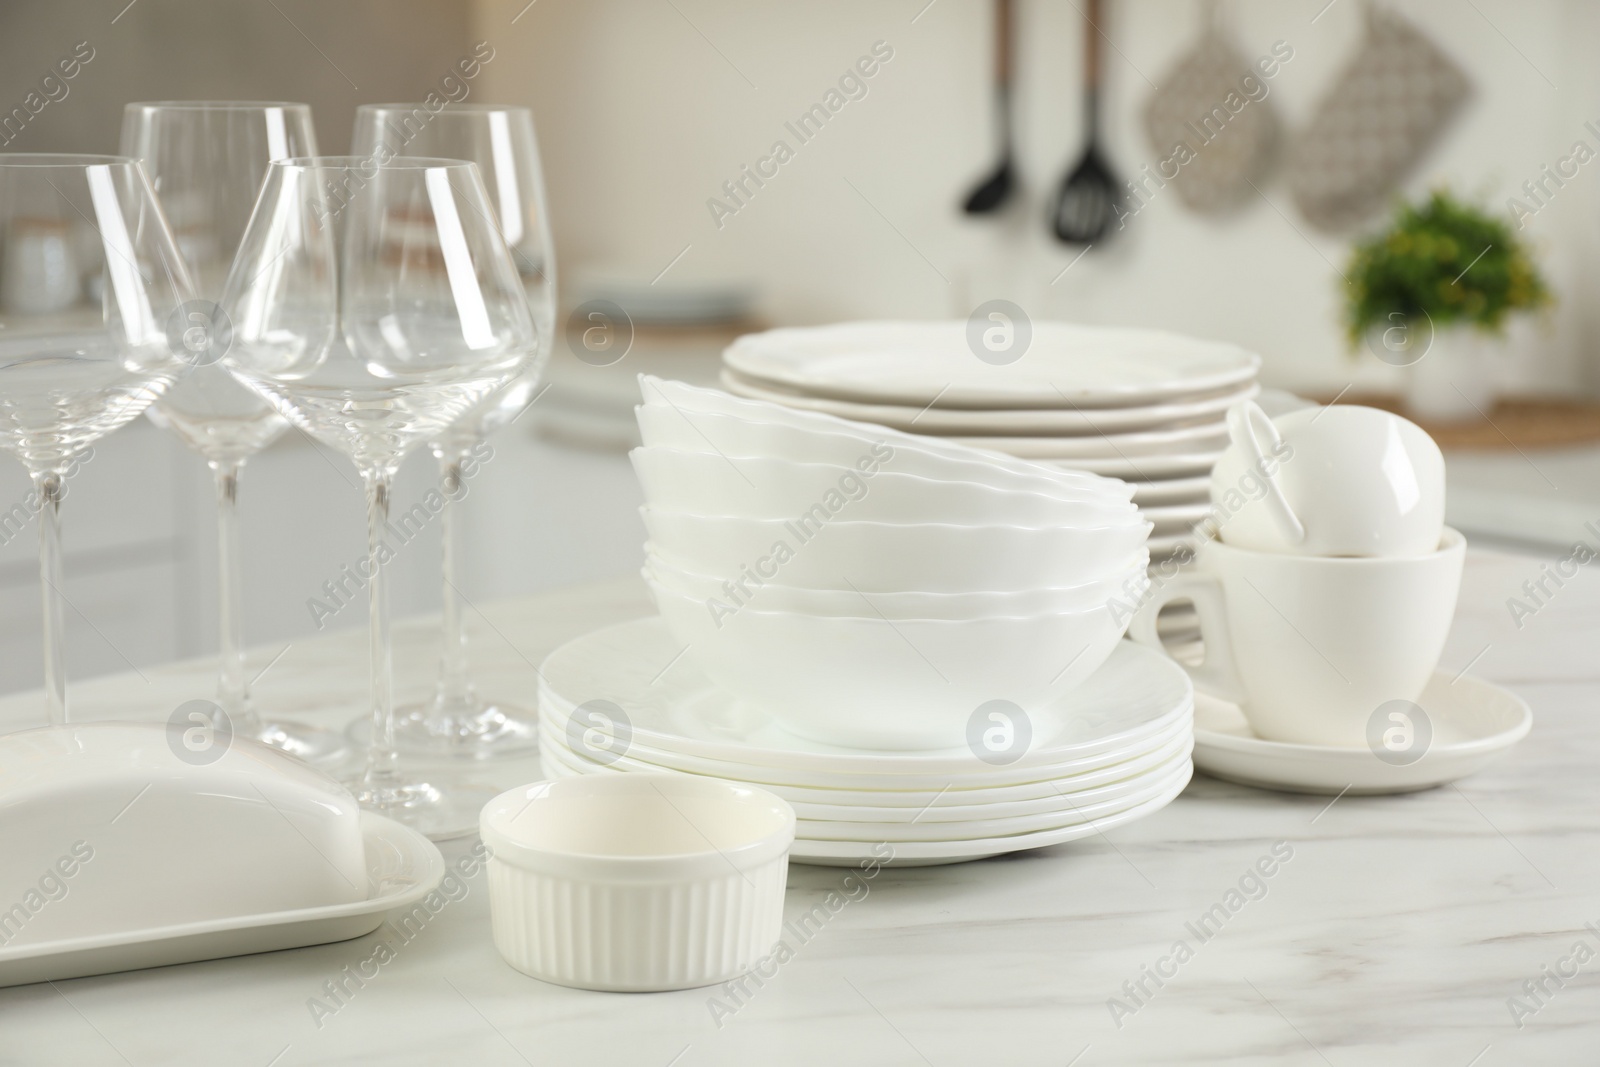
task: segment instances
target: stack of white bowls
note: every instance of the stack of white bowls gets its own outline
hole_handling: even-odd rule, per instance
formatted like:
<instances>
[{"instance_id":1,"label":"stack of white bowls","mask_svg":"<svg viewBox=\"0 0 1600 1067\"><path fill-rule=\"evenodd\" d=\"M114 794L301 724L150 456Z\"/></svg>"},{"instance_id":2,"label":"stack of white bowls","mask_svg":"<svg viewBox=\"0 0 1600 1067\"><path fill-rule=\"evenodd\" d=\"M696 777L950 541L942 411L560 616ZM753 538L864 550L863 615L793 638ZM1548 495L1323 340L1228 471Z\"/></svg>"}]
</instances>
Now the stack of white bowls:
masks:
<instances>
[{"instance_id":1,"label":"stack of white bowls","mask_svg":"<svg viewBox=\"0 0 1600 1067\"><path fill-rule=\"evenodd\" d=\"M1147 586L1149 526L1118 479L1045 467L999 454L657 379L642 378L641 447L631 455L644 489L648 542L645 575L661 616L590 634L553 654L542 670L543 755L547 775L666 770L750 782L798 803L797 859L854 863L882 844L898 862L945 862L1055 843L1154 811L1178 793L1189 774L1193 692L1184 674L1159 656L1119 640Z\"/></svg>"},{"instance_id":2,"label":"stack of white bowls","mask_svg":"<svg viewBox=\"0 0 1600 1067\"><path fill-rule=\"evenodd\" d=\"M1086 473L1063 471L657 379L643 378L644 403L638 413L644 446L630 454L645 494L644 520L649 534L645 574L663 619L701 669L721 688L766 708L795 734L828 743L891 750L939 749L961 744L972 712L987 701L1005 698L1026 710L1047 705L1094 672L1114 647L1146 586L1148 524L1140 517L1123 482Z\"/></svg>"},{"instance_id":3,"label":"stack of white bowls","mask_svg":"<svg viewBox=\"0 0 1600 1067\"><path fill-rule=\"evenodd\" d=\"M738 395L945 439L1061 467L1123 478L1133 487L1133 499L1153 526L1150 553L1157 561L1178 552L1209 508L1209 473L1228 441L1223 417L1229 406L1257 395L1258 356L1237 347L1155 331L1027 322L998 311L971 321L849 323L822 327L777 329L740 338L724 352L723 385Z\"/></svg>"}]
</instances>

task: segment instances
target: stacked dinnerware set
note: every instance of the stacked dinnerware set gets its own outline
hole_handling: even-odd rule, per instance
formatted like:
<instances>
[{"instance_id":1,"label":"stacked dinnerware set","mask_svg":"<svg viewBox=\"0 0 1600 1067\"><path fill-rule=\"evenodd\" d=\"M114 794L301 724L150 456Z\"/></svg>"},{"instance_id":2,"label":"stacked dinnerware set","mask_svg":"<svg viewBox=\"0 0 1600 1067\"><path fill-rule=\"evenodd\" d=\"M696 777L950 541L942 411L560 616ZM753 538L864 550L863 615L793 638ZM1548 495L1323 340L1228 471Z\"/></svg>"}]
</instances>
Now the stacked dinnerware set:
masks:
<instances>
[{"instance_id":1,"label":"stacked dinnerware set","mask_svg":"<svg viewBox=\"0 0 1600 1067\"><path fill-rule=\"evenodd\" d=\"M1209 506L1209 473L1228 441L1224 419L1228 407L1258 395L1259 356L1237 347L1155 331L1030 322L998 311L976 321L851 323L819 328L785 328L744 336L724 353L723 384L733 394L949 440L1055 466L1121 478L1133 487L1133 499L1153 528L1149 551L1156 562L1178 551Z\"/></svg>"},{"instance_id":2,"label":"stacked dinnerware set","mask_svg":"<svg viewBox=\"0 0 1600 1067\"><path fill-rule=\"evenodd\" d=\"M1178 794L1190 777L1192 690L1184 673L1161 654L1118 640L1148 585L1147 524L1124 482L648 377L638 417L645 445L632 456L645 491L649 540L645 576L661 614L585 635L554 653L541 669L542 760L548 777L662 771L703 775L757 785L791 802L798 816L793 859L818 863L941 863L1055 844L1149 814Z\"/></svg>"},{"instance_id":3,"label":"stacked dinnerware set","mask_svg":"<svg viewBox=\"0 0 1600 1067\"><path fill-rule=\"evenodd\" d=\"M1251 403L1259 359L1241 350L1153 333L991 320L775 331L740 340L726 352L727 393L645 378L634 462L646 499L646 580L660 612L569 641L541 667L537 718L473 693L446 553L446 652L434 700L395 712L383 566L368 574L372 659L365 768L344 785L306 762L341 746L324 732L260 719L249 700L231 593L237 583L234 504L240 463L292 423L356 461L369 493L369 556L381 562L392 472L407 450L429 443L451 488L472 445L528 403L555 321L547 232L531 118L522 110L463 104L430 120L439 153L493 146L483 161L397 153L391 108L363 108L355 138L367 157L317 157L304 106L225 102L134 106L129 115L131 157L0 156L0 234L69 233L85 260L55 301L0 289L0 404L19 413L0 440L29 466L40 498L47 726L0 735L0 884L72 877L72 904L22 894L0 933L0 986L324 943L374 931L393 908L432 906L448 870L434 840L478 831L484 844L452 865L462 878L486 869L494 945L510 966L550 982L603 990L668 990L728 980L755 968L780 934L788 861L876 868L949 863L1063 843L1156 813L1186 787L1196 762L1216 775L1279 788L1379 792L1436 785L1477 769L1528 732L1527 706L1485 682L1434 674L1460 583L1464 540L1443 526L1443 471L1437 448L1417 427L1370 409L1313 409L1271 420ZM165 722L68 722L63 665L58 506L72 456L149 407L218 471L225 618L220 703L186 702ZM538 746L544 779L499 793L466 775L399 755L488 759ZM1180 667L1158 616L1174 600L1192 600L1203 657ZM1190 572L1150 571L1206 513L1225 520Z\"/></svg>"}]
</instances>

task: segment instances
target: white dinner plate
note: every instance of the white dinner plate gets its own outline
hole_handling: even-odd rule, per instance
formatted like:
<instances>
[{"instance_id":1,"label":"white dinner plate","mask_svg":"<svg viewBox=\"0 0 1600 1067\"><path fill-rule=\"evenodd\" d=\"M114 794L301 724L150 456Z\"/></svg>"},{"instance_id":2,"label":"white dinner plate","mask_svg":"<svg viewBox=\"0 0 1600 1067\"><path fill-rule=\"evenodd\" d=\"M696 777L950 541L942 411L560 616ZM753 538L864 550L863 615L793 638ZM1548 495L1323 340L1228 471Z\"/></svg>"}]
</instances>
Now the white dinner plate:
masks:
<instances>
[{"instance_id":1,"label":"white dinner plate","mask_svg":"<svg viewBox=\"0 0 1600 1067\"><path fill-rule=\"evenodd\" d=\"M956 840L977 837L997 837L1063 827L1141 804L1164 791L1174 774L1188 772L1192 739L1185 737L1180 745L1160 763L1130 777L1087 790L1072 791L1057 783L1054 797L1018 804L980 804L944 809L941 794L922 808L857 808L849 806L795 804L798 835L822 839L877 841ZM544 771L547 777L630 772L619 764L583 766L558 756Z\"/></svg>"},{"instance_id":2,"label":"white dinner plate","mask_svg":"<svg viewBox=\"0 0 1600 1067\"><path fill-rule=\"evenodd\" d=\"M1368 748L1338 748L1268 741L1255 736L1237 705L1202 695L1197 697L1194 761L1198 768L1213 776L1254 786L1299 793L1369 795L1411 792L1441 785L1475 773L1517 744L1531 730L1532 714L1525 701L1508 691L1480 679L1437 672L1417 702L1428 717L1432 738L1419 760L1402 766L1384 759Z\"/></svg>"},{"instance_id":3,"label":"white dinner plate","mask_svg":"<svg viewBox=\"0 0 1600 1067\"><path fill-rule=\"evenodd\" d=\"M1206 474L1149 481L1131 481L1134 503L1141 508L1152 506L1210 504L1210 475Z\"/></svg>"},{"instance_id":4,"label":"white dinner plate","mask_svg":"<svg viewBox=\"0 0 1600 1067\"><path fill-rule=\"evenodd\" d=\"M369 881L369 895L366 900L336 905L190 923L119 934L67 939L0 949L0 986L59 980L321 944L363 936L380 926L387 911L417 903L438 885L446 870L439 849L422 834L391 820L363 810L360 815Z\"/></svg>"},{"instance_id":5,"label":"white dinner plate","mask_svg":"<svg viewBox=\"0 0 1600 1067\"><path fill-rule=\"evenodd\" d=\"M1051 846L1115 828L1157 812L1179 795L1192 777L1193 764L1184 759L1171 776L1164 779L1150 800L1089 817L1075 824L1023 833L982 838L910 841L892 834L873 837L869 840L817 838L805 836L807 823L797 819L797 835L790 852L790 862L827 866L854 866L863 861L876 861L885 866L916 867L966 862L1018 851ZM559 769L553 777L567 777L580 772Z\"/></svg>"},{"instance_id":6,"label":"white dinner plate","mask_svg":"<svg viewBox=\"0 0 1600 1067\"><path fill-rule=\"evenodd\" d=\"M885 788L911 787L903 776L917 774L935 781L934 789L950 777L1001 785L1047 777L1051 768L1104 753L1126 751L1141 739L1156 738L1190 715L1193 688L1186 673L1157 651L1120 640L1101 668L1053 705L1030 716L1030 749L1001 770L980 761L967 749L907 752L854 749L803 739L781 729L764 710L726 694L707 679L656 615L597 629L558 648L541 665L542 690L570 710L595 700L609 701L625 713L633 741L655 748L725 761L810 770L821 774L893 775Z\"/></svg>"},{"instance_id":7,"label":"white dinner plate","mask_svg":"<svg viewBox=\"0 0 1600 1067\"><path fill-rule=\"evenodd\" d=\"M1056 459L1134 457L1172 453L1222 450L1228 443L1226 426L1222 421L1213 419L1193 425L1127 433L1113 433L1039 437L1017 436L987 437L949 436L948 440L975 448L1006 453L1020 458L1035 459Z\"/></svg>"},{"instance_id":8,"label":"white dinner plate","mask_svg":"<svg viewBox=\"0 0 1600 1067\"><path fill-rule=\"evenodd\" d=\"M1164 524L1182 522L1192 525L1205 517L1211 507L1208 500L1191 503L1153 506L1141 506L1139 510L1145 519L1159 527Z\"/></svg>"},{"instance_id":9,"label":"white dinner plate","mask_svg":"<svg viewBox=\"0 0 1600 1067\"><path fill-rule=\"evenodd\" d=\"M963 768L937 773L847 773L709 759L680 753L646 748L630 742L624 755L606 754L598 761L574 750L565 734L566 715L542 701L541 718L548 707L561 724L541 731L541 746L572 768L584 771L593 761L631 771L670 770L768 786L868 792L912 791L934 796L958 789L968 791L1038 782L1059 782L1106 768L1115 768L1148 753L1166 749L1192 732L1192 720L1187 714L1175 720L1160 734L1141 737L1122 748L1104 751L1074 760L1019 770L991 767L968 754Z\"/></svg>"},{"instance_id":10,"label":"white dinner plate","mask_svg":"<svg viewBox=\"0 0 1600 1067\"><path fill-rule=\"evenodd\" d=\"M852 821L797 820L796 835L815 841L892 842L898 844L944 843L982 839L1002 839L1081 826L1135 808L1168 793L1176 783L1189 781L1193 766L1187 755L1165 769L1162 774L1145 777L1133 793L1096 801L1078 801L1076 797L1056 811L1039 814L953 822L876 823Z\"/></svg>"},{"instance_id":11,"label":"white dinner plate","mask_svg":"<svg viewBox=\"0 0 1600 1067\"><path fill-rule=\"evenodd\" d=\"M1218 416L1236 403L1255 397L1260 388L1254 382L1213 394L1150 405L1100 409L1052 408L975 410L940 407L861 403L788 392L747 379L724 368L721 375L722 387L733 394L832 415L860 422L888 426L908 432L935 435L990 436L1030 436L1098 434L1160 428L1185 421Z\"/></svg>"},{"instance_id":12,"label":"white dinner plate","mask_svg":"<svg viewBox=\"0 0 1600 1067\"><path fill-rule=\"evenodd\" d=\"M1154 772L1140 776L1126 787L1097 796L1063 795L1055 809L1029 814L940 821L912 818L883 823L855 819L827 820L812 819L797 811L796 837L819 841L837 841L909 843L953 842L977 839L1000 839L1078 826L1140 806L1168 793L1180 779L1187 783L1193 767L1186 751Z\"/></svg>"},{"instance_id":13,"label":"white dinner plate","mask_svg":"<svg viewBox=\"0 0 1600 1067\"><path fill-rule=\"evenodd\" d=\"M892 850L891 859L883 860L884 842L865 842L802 838L797 836L790 853L791 862L827 866L855 866L864 861L878 860L885 866L927 866L965 862L1014 852L1046 847L1105 832L1156 813L1181 794L1191 777L1192 767L1185 766L1161 794L1143 804L1078 825L1032 833L992 838L939 842L886 842Z\"/></svg>"},{"instance_id":14,"label":"white dinner plate","mask_svg":"<svg viewBox=\"0 0 1600 1067\"><path fill-rule=\"evenodd\" d=\"M1207 452L1050 461L1040 461L1050 466L1119 478L1131 482L1158 480L1176 477L1193 477L1209 473L1222 454L1221 449Z\"/></svg>"},{"instance_id":15,"label":"white dinner plate","mask_svg":"<svg viewBox=\"0 0 1600 1067\"><path fill-rule=\"evenodd\" d=\"M1152 536L1146 544L1153 563L1178 553L1180 549L1185 549L1192 554L1195 550L1198 542L1193 533Z\"/></svg>"},{"instance_id":16,"label":"white dinner plate","mask_svg":"<svg viewBox=\"0 0 1600 1067\"><path fill-rule=\"evenodd\" d=\"M937 821L946 809L959 817L967 810L981 806L1058 800L1063 791L1074 793L1144 775L1184 752L1191 745L1192 725L1187 725L1155 749L1114 764L1068 776L1001 786L972 786L962 781L953 788L922 790L858 790L830 787L785 786L750 778L735 778L767 789L798 807L802 805L828 810L819 812L819 817L841 818L840 812L848 810L878 821L904 821L917 817ZM549 776L559 773L599 773L605 767L576 756L559 741L541 750L541 771ZM623 769L668 773L683 773L651 764Z\"/></svg>"},{"instance_id":17,"label":"white dinner plate","mask_svg":"<svg viewBox=\"0 0 1600 1067\"><path fill-rule=\"evenodd\" d=\"M967 320L921 322L858 322L819 327L781 328L740 337L723 352L724 365L752 379L812 395L859 401L925 406L937 400L946 407L1114 407L1213 391L1255 379L1261 357L1235 346L1151 330L1085 326L1056 322L1033 322L1027 347L1015 361L998 365L975 356Z\"/></svg>"}]
</instances>

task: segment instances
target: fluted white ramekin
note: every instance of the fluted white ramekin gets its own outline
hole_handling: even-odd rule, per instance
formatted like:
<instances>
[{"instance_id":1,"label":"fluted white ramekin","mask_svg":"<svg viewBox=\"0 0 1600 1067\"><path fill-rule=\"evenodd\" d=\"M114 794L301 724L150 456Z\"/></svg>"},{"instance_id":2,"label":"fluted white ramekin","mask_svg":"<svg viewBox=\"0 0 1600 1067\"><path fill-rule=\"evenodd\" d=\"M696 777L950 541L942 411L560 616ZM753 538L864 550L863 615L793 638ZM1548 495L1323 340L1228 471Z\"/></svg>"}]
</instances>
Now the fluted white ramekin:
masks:
<instances>
[{"instance_id":1,"label":"fluted white ramekin","mask_svg":"<svg viewBox=\"0 0 1600 1067\"><path fill-rule=\"evenodd\" d=\"M515 788L493 799L480 814L480 833L489 850L488 873L493 938L498 951L511 966L534 977L562 985L605 991L661 991L713 984L744 974L772 949L780 934L788 855L795 834L795 815L786 801L761 789L684 775L630 774L576 777Z\"/></svg>"}]
</instances>

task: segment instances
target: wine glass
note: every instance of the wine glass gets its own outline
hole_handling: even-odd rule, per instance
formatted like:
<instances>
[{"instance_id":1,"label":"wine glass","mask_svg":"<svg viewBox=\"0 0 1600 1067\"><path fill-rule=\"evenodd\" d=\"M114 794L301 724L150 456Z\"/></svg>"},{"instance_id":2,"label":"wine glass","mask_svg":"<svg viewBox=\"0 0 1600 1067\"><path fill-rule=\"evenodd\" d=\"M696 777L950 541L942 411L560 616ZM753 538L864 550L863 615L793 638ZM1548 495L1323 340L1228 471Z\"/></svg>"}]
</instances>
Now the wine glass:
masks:
<instances>
[{"instance_id":1,"label":"wine glass","mask_svg":"<svg viewBox=\"0 0 1600 1067\"><path fill-rule=\"evenodd\" d=\"M118 156L2 154L0 162L0 312L0 444L17 455L30 472L40 521L45 693L51 723L67 722L59 509L67 477L80 453L97 439L135 418L190 367L181 345L174 343L175 312L193 296L190 280L148 178L137 161Z\"/></svg>"},{"instance_id":2,"label":"wine glass","mask_svg":"<svg viewBox=\"0 0 1600 1067\"><path fill-rule=\"evenodd\" d=\"M317 153L311 113L305 104L219 101L175 101L125 105L121 147L124 154L142 159L197 287L198 301L186 310L185 340L198 366L146 411L151 420L171 432L203 458L214 475L217 503L219 579L219 672L216 701L228 718L232 734L254 738L308 761L327 761L342 755L347 747L340 732L296 723L264 721L254 709L246 680L242 612L242 578L237 505L239 476L246 460L276 439L289 425L277 410L216 363L228 344L231 327L216 306L270 160Z\"/></svg>"},{"instance_id":3,"label":"wine glass","mask_svg":"<svg viewBox=\"0 0 1600 1067\"><path fill-rule=\"evenodd\" d=\"M230 275L224 305L235 331L226 366L309 434L352 457L367 488L369 582L372 739L356 795L363 805L441 839L473 833L478 809L494 791L431 771L425 780L403 775L395 751L387 566L395 551L386 541L392 477L408 449L433 438L523 370L538 349L535 330L514 264L491 215L486 191L475 163L443 159L370 157L329 157L273 161Z\"/></svg>"},{"instance_id":4,"label":"wine glass","mask_svg":"<svg viewBox=\"0 0 1600 1067\"><path fill-rule=\"evenodd\" d=\"M420 755L480 758L526 753L538 747L537 711L482 698L474 690L468 670L466 633L458 582L460 527L457 511L463 492L463 467L478 443L518 416L532 401L551 348L555 311L554 261L538 149L531 112L527 108L471 104L453 105L433 115L421 104L383 104L358 107L351 151L365 157L381 151L395 155L456 158L475 161L483 177L496 223L517 265L538 337L538 354L522 374L470 410L429 444L440 465L445 502L442 518L442 656L433 698L398 710L395 735L400 750ZM367 725L357 720L351 732L359 738Z\"/></svg>"}]
</instances>

